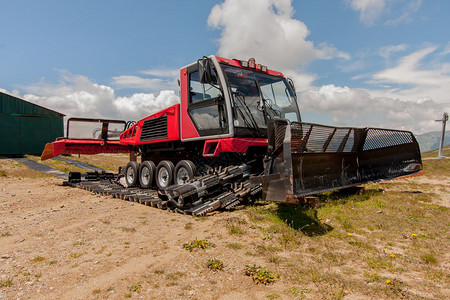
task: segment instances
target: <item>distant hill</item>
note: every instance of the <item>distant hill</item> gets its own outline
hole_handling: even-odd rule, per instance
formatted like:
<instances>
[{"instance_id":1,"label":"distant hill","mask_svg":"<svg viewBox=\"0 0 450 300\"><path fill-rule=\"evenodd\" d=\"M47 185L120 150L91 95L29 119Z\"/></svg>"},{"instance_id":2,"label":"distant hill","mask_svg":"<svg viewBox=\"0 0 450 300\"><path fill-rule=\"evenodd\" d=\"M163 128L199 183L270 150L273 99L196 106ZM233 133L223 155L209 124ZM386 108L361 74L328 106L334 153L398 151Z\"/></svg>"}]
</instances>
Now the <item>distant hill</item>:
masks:
<instances>
[{"instance_id":1,"label":"distant hill","mask_svg":"<svg viewBox=\"0 0 450 300\"><path fill-rule=\"evenodd\" d=\"M440 145L440 140L442 132L440 131L433 131L435 132L430 132L416 136L416 138L420 146L421 151L423 152L435 149L438 149ZM450 145L450 131L449 133L447 129L446 131L446 135L444 139L444 146L449 145Z\"/></svg>"}]
</instances>

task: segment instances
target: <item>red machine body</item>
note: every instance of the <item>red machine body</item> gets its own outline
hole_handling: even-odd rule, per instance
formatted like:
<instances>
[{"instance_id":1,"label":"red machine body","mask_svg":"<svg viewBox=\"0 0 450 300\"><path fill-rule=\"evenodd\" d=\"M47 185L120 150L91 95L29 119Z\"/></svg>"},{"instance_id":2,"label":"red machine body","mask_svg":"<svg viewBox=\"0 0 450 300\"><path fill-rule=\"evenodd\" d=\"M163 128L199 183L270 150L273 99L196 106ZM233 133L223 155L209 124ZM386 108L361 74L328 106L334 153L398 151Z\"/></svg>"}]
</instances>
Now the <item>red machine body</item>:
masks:
<instances>
[{"instance_id":1,"label":"red machine body","mask_svg":"<svg viewBox=\"0 0 450 300\"><path fill-rule=\"evenodd\" d=\"M47 145L40 158L44 160L60 154L85 154L137 152L139 147L146 146L153 146L170 144L173 149L178 148L185 143L189 144L196 141L197 148L200 140L201 152L204 157L218 157L222 152L237 153L246 153L250 147L267 147L267 139L265 135L252 137L246 136L239 137L235 135L233 118L228 107L227 126L219 135L213 131L207 134L201 134L199 128L195 123L189 109L192 105L192 88L190 82L191 74L197 71L197 62L180 69L180 103L176 104L136 122L133 126L129 126L125 121L117 121L97 119L91 119L103 133L96 136L84 136L71 137L68 132L78 125L76 121L89 122L89 119L69 119L67 127L67 136ZM241 69L248 69L284 79L283 74L255 63L251 58L249 62L215 56L209 56L215 62ZM108 134L110 122L122 122L124 126L119 139L111 139ZM230 99L224 99L228 102L225 106L230 106ZM224 87L226 80L220 78Z\"/></svg>"},{"instance_id":2,"label":"red machine body","mask_svg":"<svg viewBox=\"0 0 450 300\"><path fill-rule=\"evenodd\" d=\"M135 145L150 144L166 142L179 141L181 140L180 115L180 104L176 104L172 106L161 111L157 113L147 117L139 121L132 126L121 134L120 135L120 143L126 145ZM162 117L167 117L167 136L161 138L148 140L144 141L141 140L142 131L144 127L144 123L153 120L155 120Z\"/></svg>"}]
</instances>

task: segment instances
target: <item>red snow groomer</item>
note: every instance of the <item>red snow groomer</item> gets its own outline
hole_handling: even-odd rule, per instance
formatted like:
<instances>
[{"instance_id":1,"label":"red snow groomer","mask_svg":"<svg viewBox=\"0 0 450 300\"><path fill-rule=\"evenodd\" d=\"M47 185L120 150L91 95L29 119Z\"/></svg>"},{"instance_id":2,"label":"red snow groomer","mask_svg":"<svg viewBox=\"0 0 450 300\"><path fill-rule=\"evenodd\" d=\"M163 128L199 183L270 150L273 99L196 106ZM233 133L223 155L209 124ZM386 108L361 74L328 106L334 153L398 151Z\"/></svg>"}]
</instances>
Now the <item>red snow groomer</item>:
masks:
<instances>
[{"instance_id":1,"label":"red snow groomer","mask_svg":"<svg viewBox=\"0 0 450 300\"><path fill-rule=\"evenodd\" d=\"M281 73L256 63L253 58L247 61L209 56L180 69L181 102L132 124L122 121L90 119L68 119L67 136L47 145L42 154L42 160L64 153L83 154L130 152L130 161L122 170L122 185L128 186L129 194L150 196L155 190L159 190L165 207L195 214L203 214L216 208L233 206L246 195L263 191L263 199L277 202L298 203L306 196L326 191L341 189L370 182L418 174L422 169L419 146L413 134L406 131L370 128L333 127L301 122L294 84ZM208 208L196 213L195 208L208 203ZM80 176L72 176L72 182L82 181ZM136 161L136 156L140 157L141 164Z\"/></svg>"}]
</instances>

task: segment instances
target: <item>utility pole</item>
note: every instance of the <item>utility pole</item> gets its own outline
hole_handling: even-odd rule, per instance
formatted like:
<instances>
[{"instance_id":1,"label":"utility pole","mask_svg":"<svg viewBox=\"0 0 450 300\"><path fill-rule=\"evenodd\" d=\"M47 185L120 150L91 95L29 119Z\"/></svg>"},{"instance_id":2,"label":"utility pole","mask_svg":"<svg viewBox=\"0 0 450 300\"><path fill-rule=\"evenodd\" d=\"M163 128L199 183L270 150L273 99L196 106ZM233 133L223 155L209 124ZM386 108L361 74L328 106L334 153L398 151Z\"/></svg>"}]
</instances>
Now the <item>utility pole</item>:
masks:
<instances>
[{"instance_id":1,"label":"utility pole","mask_svg":"<svg viewBox=\"0 0 450 300\"><path fill-rule=\"evenodd\" d=\"M438 122L442 122L442 133L440 143L438 158L445 158L442 154L444 143L445 134L446 126L446 122L448 121L449 117L447 113L446 112L443 114L443 118L440 120L435 120Z\"/></svg>"}]
</instances>

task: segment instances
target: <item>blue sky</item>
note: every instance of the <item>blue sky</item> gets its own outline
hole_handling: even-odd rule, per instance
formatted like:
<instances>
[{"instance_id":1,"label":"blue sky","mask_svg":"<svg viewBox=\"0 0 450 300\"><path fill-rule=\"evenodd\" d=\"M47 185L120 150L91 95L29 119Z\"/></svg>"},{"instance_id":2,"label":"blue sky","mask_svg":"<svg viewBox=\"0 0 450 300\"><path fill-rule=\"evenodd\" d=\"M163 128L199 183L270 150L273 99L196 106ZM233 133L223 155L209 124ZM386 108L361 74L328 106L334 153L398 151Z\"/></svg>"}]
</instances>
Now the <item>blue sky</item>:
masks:
<instances>
[{"instance_id":1,"label":"blue sky","mask_svg":"<svg viewBox=\"0 0 450 300\"><path fill-rule=\"evenodd\" d=\"M434 121L450 110L450 17L450 0L335 0L267 0L183 1L179 0L153 1L50 1L0 0L0 90L53 109L71 116L138 119L179 101L176 81L179 68L196 60L204 55L215 54L233 58L255 58L260 62L283 72L295 80L304 121L338 125L370 126L406 129L419 133L440 129L440 124Z\"/></svg>"}]
</instances>

